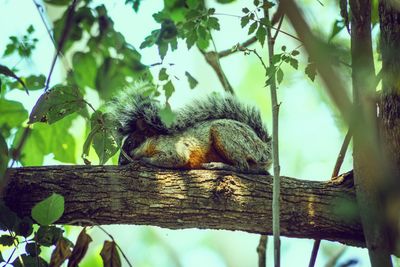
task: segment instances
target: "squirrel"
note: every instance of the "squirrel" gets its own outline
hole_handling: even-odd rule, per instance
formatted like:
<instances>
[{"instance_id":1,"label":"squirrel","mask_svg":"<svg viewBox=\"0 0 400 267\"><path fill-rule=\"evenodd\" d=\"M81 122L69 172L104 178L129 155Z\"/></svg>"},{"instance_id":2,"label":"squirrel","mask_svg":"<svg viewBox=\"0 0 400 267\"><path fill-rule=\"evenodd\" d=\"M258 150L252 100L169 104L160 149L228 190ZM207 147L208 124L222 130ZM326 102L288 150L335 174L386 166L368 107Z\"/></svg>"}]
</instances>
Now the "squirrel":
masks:
<instances>
[{"instance_id":1,"label":"squirrel","mask_svg":"<svg viewBox=\"0 0 400 267\"><path fill-rule=\"evenodd\" d=\"M268 174L267 170L271 164L271 139L261 119L260 112L253 107L246 106L241 103L232 95L228 95L221 97L217 95L211 95L201 100L194 101L176 112L175 122L167 126L161 119L159 112L162 107L143 93L152 89L151 83L142 83L122 92L110 102L109 107L113 127L120 138L125 138L119 158L119 165L129 164L130 160L125 155L152 165L160 167L182 169L196 169L201 168L230 170L248 173L261 173Z\"/></svg>"}]
</instances>

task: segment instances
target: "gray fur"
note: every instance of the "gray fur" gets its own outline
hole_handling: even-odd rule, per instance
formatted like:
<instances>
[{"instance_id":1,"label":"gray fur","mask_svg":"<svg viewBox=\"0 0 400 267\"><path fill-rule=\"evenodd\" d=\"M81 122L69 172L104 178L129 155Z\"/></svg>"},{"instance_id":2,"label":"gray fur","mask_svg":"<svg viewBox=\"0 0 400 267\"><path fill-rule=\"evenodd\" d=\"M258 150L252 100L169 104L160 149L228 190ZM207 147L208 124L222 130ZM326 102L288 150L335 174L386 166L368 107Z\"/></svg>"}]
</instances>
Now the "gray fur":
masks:
<instances>
[{"instance_id":1,"label":"gray fur","mask_svg":"<svg viewBox=\"0 0 400 267\"><path fill-rule=\"evenodd\" d=\"M216 95L211 95L203 99L192 102L176 112L177 117L175 123L168 127L162 121L159 115L160 105L148 97L143 97L143 92L147 89L151 88L150 85L145 83L129 90L123 92L112 100L108 109L111 114L112 120L115 124L114 126L118 131L118 133L121 137L126 136L136 130L136 120L141 119L160 134L173 134L207 121L222 119L231 119L245 124L251 127L260 139L267 143L271 141L266 128L262 122L260 113L256 108L245 105L241 103L233 96L229 95L221 97Z\"/></svg>"}]
</instances>

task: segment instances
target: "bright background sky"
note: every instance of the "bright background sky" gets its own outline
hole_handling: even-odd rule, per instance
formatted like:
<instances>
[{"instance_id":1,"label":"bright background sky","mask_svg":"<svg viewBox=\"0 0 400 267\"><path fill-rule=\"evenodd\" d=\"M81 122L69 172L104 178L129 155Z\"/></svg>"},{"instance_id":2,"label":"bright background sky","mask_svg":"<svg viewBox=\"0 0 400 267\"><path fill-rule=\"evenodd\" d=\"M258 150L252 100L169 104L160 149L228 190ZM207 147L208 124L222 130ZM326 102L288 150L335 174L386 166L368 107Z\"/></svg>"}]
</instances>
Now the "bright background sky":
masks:
<instances>
[{"instance_id":1,"label":"bright background sky","mask_svg":"<svg viewBox=\"0 0 400 267\"><path fill-rule=\"evenodd\" d=\"M278 91L280 105L280 159L282 175L311 180L328 180L331 173L346 130L345 126L332 108L326 95L317 78L314 84L303 74L307 58L302 50L302 56L298 71L284 67L285 77ZM256 247L260 236L241 232L201 230L168 230L155 227L135 226L107 226L135 266L180 266L206 266L216 267L233 266L257 266ZM35 26L34 36L40 40L31 59L19 62L17 58L1 59L0 63L12 67L17 65L23 75L29 73L48 73L54 50L36 7L31 0L0 0L0 55L4 50L10 35L23 35L30 24ZM183 79L174 82L177 89L171 100L173 108L180 107L193 99L214 91L222 92L222 88L215 74L195 47L188 51L182 41L177 52L167 54L165 62L174 63L172 72ZM265 122L271 130L271 110L268 90L263 87L265 78L262 67L255 56L238 53L221 60L222 67L239 98L244 102L259 107ZM124 0L93 1L106 3L109 14L115 23L115 29L123 33L127 41L137 48L150 31L158 27L151 15L162 8L162 1L150 0L143 0L138 14L134 13L130 7L124 5ZM330 32L332 23L339 17L336 1L323 1L323 7L317 0L302 0L306 17L313 27L326 34ZM247 39L247 30L241 29L239 19L231 16L218 15L222 31L212 33L218 50L226 49ZM282 238L282 266L307 266L313 244L312 240ZM93 261L100 263L100 258L93 253L100 251L105 236L99 230L90 230L94 240L89 247L90 255L81 266L93 266ZM358 263L351 266L369 266L366 249L348 248L339 262L344 263L351 259L358 259ZM316 266L323 266L330 257L342 249L341 244L323 241ZM241 9L253 1L238 1L234 4L219 5L212 1L207 1L221 14L241 15ZM39 92L28 97L21 91L15 90L6 97L13 99L22 99L29 112L39 96ZM143 62L149 64L159 62L158 50L154 47L142 50ZM289 50L299 46L298 42L280 34L276 46L278 53L283 43ZM184 75L184 71L189 71L200 83L195 90L188 90ZM64 74L63 66L57 65L52 80L53 84L60 82ZM351 169L351 152L349 152L342 167L342 173ZM75 127L78 151L84 141L78 127ZM272 266L272 237L268 245L268 266ZM89 102L99 105L96 93L85 96ZM72 241L79 232L78 228L71 227L68 231ZM50 21L62 14L57 10L49 9ZM253 45L261 53L266 61L266 49ZM295 33L288 24L284 22L283 29L291 33ZM44 164L57 163L49 156ZM343 74L343 80L350 81L348 74ZM153 73L158 73L158 68L152 68Z\"/></svg>"}]
</instances>

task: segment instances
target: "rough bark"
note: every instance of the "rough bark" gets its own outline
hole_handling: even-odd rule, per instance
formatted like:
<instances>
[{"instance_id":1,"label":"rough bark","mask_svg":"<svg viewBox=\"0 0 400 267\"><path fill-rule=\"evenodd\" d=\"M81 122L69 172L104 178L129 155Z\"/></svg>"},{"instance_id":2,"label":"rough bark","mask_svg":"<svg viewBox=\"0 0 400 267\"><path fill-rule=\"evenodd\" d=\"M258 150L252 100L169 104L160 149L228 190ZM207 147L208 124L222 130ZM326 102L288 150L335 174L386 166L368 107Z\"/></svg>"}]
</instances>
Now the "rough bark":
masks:
<instances>
[{"instance_id":1,"label":"rough bark","mask_svg":"<svg viewBox=\"0 0 400 267\"><path fill-rule=\"evenodd\" d=\"M400 43L400 14L399 3L395 1L381 0L379 4L380 30L381 34L380 39L380 44L382 59L382 96L380 104L380 116L381 130L387 159L391 175L384 189L384 194L383 198L386 203L386 214L388 226L391 232L392 241L397 248L397 251L400 252L399 240L400 200L400 126L400 55L399 51Z\"/></svg>"},{"instance_id":2,"label":"rough bark","mask_svg":"<svg viewBox=\"0 0 400 267\"><path fill-rule=\"evenodd\" d=\"M381 201L380 194L382 190L381 186L385 181L387 177L385 172L383 172L384 162L379 146L376 121L376 104L370 99L374 99L375 91L374 82L375 76L371 32L371 0L350 0L351 20L351 45L352 67L353 100L356 116L352 122L353 136L354 178L357 200L359 204L361 220L371 263L372 266L392 266L390 254L389 235L384 222L384 206Z\"/></svg>"},{"instance_id":3,"label":"rough bark","mask_svg":"<svg viewBox=\"0 0 400 267\"><path fill-rule=\"evenodd\" d=\"M16 168L9 171L10 181L4 193L5 203L20 215L29 215L33 205L54 192L62 194L65 198L65 213L58 223L65 224L100 224L131 224L159 226L174 229L192 228L237 230L263 234L272 234L272 225L267 223L272 221L272 176L242 174L225 171L196 170L184 171L157 169L137 164L126 166L56 166ZM363 246L364 242L358 215L353 213L352 219L343 213L355 200L351 172L328 182L305 181L282 176L281 213L281 234L290 237L326 239L341 242L351 245Z\"/></svg>"}]
</instances>

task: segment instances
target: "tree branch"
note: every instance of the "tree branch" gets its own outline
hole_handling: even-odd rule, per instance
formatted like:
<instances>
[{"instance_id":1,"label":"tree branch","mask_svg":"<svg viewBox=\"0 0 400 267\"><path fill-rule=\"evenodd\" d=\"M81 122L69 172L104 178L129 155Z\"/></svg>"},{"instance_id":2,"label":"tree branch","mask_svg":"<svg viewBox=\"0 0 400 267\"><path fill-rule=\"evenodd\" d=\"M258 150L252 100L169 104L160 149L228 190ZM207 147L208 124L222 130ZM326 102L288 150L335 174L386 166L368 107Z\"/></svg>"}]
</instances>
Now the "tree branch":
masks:
<instances>
[{"instance_id":1,"label":"tree branch","mask_svg":"<svg viewBox=\"0 0 400 267\"><path fill-rule=\"evenodd\" d=\"M9 170L10 181L4 192L4 199L7 205L22 216L29 216L33 205L54 192L61 194L65 197L65 213L58 223L65 224L78 224L88 219L96 224L128 224L151 225L175 229L193 228L237 230L253 233L272 234L272 225L265 222L272 221L272 176L242 174L225 171L195 170L182 171L154 168L133 163L126 166L53 166L14 168ZM334 181L320 182L300 180L281 176L281 234L290 237L324 239L337 241L350 245L363 246L364 241L359 218L350 219L338 214L341 203L347 205L355 199L351 172Z\"/></svg>"}]
</instances>

